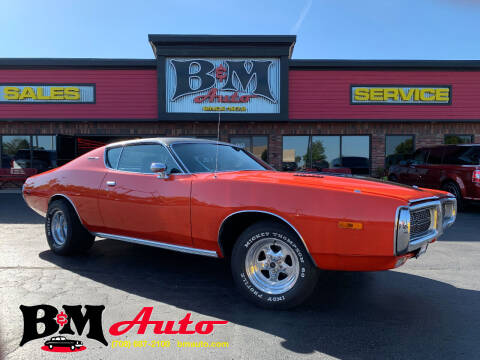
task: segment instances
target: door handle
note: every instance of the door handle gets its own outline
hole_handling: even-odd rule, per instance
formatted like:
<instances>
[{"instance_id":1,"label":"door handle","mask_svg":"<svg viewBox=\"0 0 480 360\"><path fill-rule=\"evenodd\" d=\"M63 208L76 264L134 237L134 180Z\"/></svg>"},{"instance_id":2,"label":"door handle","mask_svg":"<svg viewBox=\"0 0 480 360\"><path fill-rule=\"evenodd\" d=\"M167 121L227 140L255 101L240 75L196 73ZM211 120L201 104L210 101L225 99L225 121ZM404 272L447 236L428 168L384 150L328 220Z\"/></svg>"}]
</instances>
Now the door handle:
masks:
<instances>
[{"instance_id":1,"label":"door handle","mask_svg":"<svg viewBox=\"0 0 480 360\"><path fill-rule=\"evenodd\" d=\"M116 184L116 182L114 181L108 181L106 182L107 186L115 186Z\"/></svg>"}]
</instances>

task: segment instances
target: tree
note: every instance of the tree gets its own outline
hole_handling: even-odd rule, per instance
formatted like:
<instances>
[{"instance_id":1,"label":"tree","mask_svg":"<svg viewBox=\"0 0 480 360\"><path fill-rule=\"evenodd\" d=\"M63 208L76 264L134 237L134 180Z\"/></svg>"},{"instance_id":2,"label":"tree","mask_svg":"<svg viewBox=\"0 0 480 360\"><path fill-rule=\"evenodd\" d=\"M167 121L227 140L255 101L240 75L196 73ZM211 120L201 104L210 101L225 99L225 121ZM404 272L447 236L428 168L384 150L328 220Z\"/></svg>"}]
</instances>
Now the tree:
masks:
<instances>
[{"instance_id":1,"label":"tree","mask_svg":"<svg viewBox=\"0 0 480 360\"><path fill-rule=\"evenodd\" d=\"M316 142L312 142L310 147L307 152L303 157L304 163L310 165L307 167L311 167L313 163L314 164L318 162L324 161L326 160L325 149L321 141L314 141ZM312 163L309 163L311 159Z\"/></svg>"},{"instance_id":2,"label":"tree","mask_svg":"<svg viewBox=\"0 0 480 360\"><path fill-rule=\"evenodd\" d=\"M398 145L397 146L395 149L395 154L409 154L413 153L413 138L412 140L411 138L404 141Z\"/></svg>"},{"instance_id":3,"label":"tree","mask_svg":"<svg viewBox=\"0 0 480 360\"><path fill-rule=\"evenodd\" d=\"M28 149L30 148L28 140L20 138L14 138L14 139L8 142L4 142L3 146L3 150L7 155L14 156L18 151L19 150L24 149Z\"/></svg>"},{"instance_id":4,"label":"tree","mask_svg":"<svg viewBox=\"0 0 480 360\"><path fill-rule=\"evenodd\" d=\"M467 143L467 140L465 138L465 137L454 135L446 135L445 138L445 144L452 144L454 145L459 144L463 144Z\"/></svg>"}]
</instances>

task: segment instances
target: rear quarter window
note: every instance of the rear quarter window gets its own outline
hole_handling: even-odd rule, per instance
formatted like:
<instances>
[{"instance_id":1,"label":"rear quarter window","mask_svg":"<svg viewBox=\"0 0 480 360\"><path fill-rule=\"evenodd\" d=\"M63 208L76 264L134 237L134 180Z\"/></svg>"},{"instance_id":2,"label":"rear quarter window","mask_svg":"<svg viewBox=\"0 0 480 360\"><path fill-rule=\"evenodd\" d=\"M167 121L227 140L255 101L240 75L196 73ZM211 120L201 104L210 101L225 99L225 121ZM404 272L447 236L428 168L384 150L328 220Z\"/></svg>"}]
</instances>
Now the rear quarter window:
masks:
<instances>
[{"instance_id":1,"label":"rear quarter window","mask_svg":"<svg viewBox=\"0 0 480 360\"><path fill-rule=\"evenodd\" d=\"M480 146L473 146L467 147L461 146L463 147L455 147L446 149L444 160L444 164L461 165L480 165Z\"/></svg>"},{"instance_id":2,"label":"rear quarter window","mask_svg":"<svg viewBox=\"0 0 480 360\"><path fill-rule=\"evenodd\" d=\"M117 148L112 148L107 150L106 160L107 166L111 168L116 169L118 164L119 159L122 149L122 147L115 147Z\"/></svg>"}]
</instances>

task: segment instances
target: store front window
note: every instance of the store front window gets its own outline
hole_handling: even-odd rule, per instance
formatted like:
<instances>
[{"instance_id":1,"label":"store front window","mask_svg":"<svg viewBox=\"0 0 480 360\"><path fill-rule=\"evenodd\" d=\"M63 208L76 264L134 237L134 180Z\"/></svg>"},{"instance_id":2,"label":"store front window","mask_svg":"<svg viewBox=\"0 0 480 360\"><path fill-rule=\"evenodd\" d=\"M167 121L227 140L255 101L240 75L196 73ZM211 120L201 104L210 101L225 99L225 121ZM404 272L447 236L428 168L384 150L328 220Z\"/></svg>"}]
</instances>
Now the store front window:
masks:
<instances>
[{"instance_id":1,"label":"store front window","mask_svg":"<svg viewBox=\"0 0 480 360\"><path fill-rule=\"evenodd\" d=\"M453 144L451 145L460 144L468 144L473 142L473 135L445 135L444 142L446 144Z\"/></svg>"},{"instance_id":2,"label":"store front window","mask_svg":"<svg viewBox=\"0 0 480 360\"><path fill-rule=\"evenodd\" d=\"M414 146L414 135L386 135L385 152L385 168L387 169L391 166L396 164L412 155L415 149Z\"/></svg>"},{"instance_id":3,"label":"store front window","mask_svg":"<svg viewBox=\"0 0 480 360\"><path fill-rule=\"evenodd\" d=\"M0 136L0 156L1 160L0 177L0 188L16 187L20 187L29 176L57 167L57 155L56 136L40 136L16 135L14 136Z\"/></svg>"},{"instance_id":4,"label":"store front window","mask_svg":"<svg viewBox=\"0 0 480 360\"><path fill-rule=\"evenodd\" d=\"M309 136L284 136L283 139L282 166L282 171L294 171L304 169L306 168L309 162L307 153L309 148Z\"/></svg>"},{"instance_id":5,"label":"store front window","mask_svg":"<svg viewBox=\"0 0 480 360\"><path fill-rule=\"evenodd\" d=\"M56 136L1 136L1 148L2 168L19 169L36 169L38 173L57 167Z\"/></svg>"},{"instance_id":6,"label":"store front window","mask_svg":"<svg viewBox=\"0 0 480 360\"><path fill-rule=\"evenodd\" d=\"M369 174L370 170L370 136L338 136L326 135L324 136L283 136L283 147L282 170L286 171L305 170L313 170L320 171L327 168L337 168L341 167L348 168L355 174Z\"/></svg>"},{"instance_id":7,"label":"store front window","mask_svg":"<svg viewBox=\"0 0 480 360\"><path fill-rule=\"evenodd\" d=\"M230 139L230 143L247 150L259 158L268 163L268 136L232 136Z\"/></svg>"}]
</instances>

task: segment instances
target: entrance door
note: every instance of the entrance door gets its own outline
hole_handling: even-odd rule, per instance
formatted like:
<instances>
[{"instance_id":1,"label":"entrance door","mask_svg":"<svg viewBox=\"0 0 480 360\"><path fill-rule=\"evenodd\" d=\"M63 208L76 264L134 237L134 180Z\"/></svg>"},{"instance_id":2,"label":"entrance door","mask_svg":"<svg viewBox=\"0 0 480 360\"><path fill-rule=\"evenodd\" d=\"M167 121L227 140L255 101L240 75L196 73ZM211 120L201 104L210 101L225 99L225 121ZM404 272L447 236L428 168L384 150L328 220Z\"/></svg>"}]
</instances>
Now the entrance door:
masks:
<instances>
[{"instance_id":1,"label":"entrance door","mask_svg":"<svg viewBox=\"0 0 480 360\"><path fill-rule=\"evenodd\" d=\"M102 185L103 195L99 200L99 207L104 223L104 233L148 240L165 242L184 245L191 245L190 212L190 199L191 179L193 175L183 174L179 167L168 151L163 145L157 143L145 144L126 145L121 152L117 147L107 150L121 154L116 166L115 162L108 165L113 168L108 170ZM150 171L150 165L155 162L167 164L168 179L161 179L155 174Z\"/></svg>"}]
</instances>

